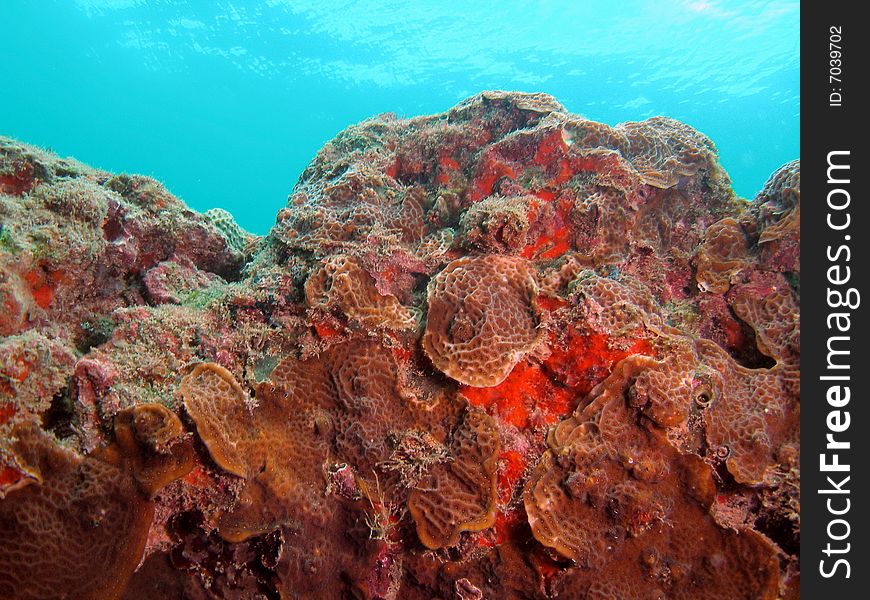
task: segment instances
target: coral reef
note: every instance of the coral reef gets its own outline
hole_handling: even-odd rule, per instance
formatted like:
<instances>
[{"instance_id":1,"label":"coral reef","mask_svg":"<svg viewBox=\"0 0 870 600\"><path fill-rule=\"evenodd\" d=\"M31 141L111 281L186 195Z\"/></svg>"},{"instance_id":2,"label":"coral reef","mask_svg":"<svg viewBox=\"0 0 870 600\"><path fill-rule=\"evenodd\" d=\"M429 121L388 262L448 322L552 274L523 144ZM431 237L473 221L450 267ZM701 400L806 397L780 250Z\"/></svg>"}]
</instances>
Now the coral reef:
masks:
<instances>
[{"instance_id":1,"label":"coral reef","mask_svg":"<svg viewBox=\"0 0 870 600\"><path fill-rule=\"evenodd\" d=\"M7 598L270 598L467 599L796 598L799 584L800 163L783 165L752 202L735 197L710 140L687 125L662 117L612 127L570 114L549 95L485 91L442 114L406 119L383 115L349 128L324 146L301 176L267 237L251 236L220 208L198 215L151 178L106 173L0 137L0 593Z\"/></svg>"}]
</instances>

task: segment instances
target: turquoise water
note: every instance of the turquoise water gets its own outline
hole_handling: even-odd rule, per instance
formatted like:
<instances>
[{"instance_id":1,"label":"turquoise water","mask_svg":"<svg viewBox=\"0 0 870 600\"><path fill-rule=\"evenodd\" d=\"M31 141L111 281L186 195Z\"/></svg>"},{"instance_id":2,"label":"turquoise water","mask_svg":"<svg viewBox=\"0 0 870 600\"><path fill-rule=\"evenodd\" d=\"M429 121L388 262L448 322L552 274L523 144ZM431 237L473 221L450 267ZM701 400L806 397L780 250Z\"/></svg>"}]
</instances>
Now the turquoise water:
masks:
<instances>
[{"instance_id":1,"label":"turquoise water","mask_svg":"<svg viewBox=\"0 0 870 600\"><path fill-rule=\"evenodd\" d=\"M108 170L151 174L197 210L224 207L248 230L265 234L305 165L324 142L348 125L384 111L406 116L438 112L483 89L542 91L556 96L569 110L609 124L661 114L683 120L712 137L738 194L752 198L775 167L799 156L799 3L794 1L635 0L603 1L387 1L271 0L260 2L137 0L0 0L0 132Z\"/></svg>"}]
</instances>

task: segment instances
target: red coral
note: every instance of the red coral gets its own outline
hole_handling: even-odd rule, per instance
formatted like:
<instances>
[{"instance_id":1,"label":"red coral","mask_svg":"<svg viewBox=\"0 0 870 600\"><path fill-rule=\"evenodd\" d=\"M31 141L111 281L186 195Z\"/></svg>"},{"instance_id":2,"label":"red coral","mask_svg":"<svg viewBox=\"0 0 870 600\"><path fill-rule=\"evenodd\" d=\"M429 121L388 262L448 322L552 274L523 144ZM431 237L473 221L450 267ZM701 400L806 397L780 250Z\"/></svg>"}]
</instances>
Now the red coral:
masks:
<instances>
[{"instance_id":1,"label":"red coral","mask_svg":"<svg viewBox=\"0 0 870 600\"><path fill-rule=\"evenodd\" d=\"M503 178L515 179L517 175L513 166L502 157L494 152L486 152L483 156L478 164L477 173L472 181L472 185L469 197L472 202L478 201L490 195L496 182Z\"/></svg>"},{"instance_id":2,"label":"red coral","mask_svg":"<svg viewBox=\"0 0 870 600\"><path fill-rule=\"evenodd\" d=\"M15 196L20 196L30 192L33 187L37 184L34 167L30 162L23 162L13 165L10 172L0 172L0 193L3 193Z\"/></svg>"},{"instance_id":3,"label":"red coral","mask_svg":"<svg viewBox=\"0 0 870 600\"><path fill-rule=\"evenodd\" d=\"M537 423L550 425L573 410L576 400L576 393L555 383L538 365L523 361L516 365L504 381L493 387L482 387L460 386L460 392L474 405L493 409L500 419L517 427L523 428L527 427L533 414Z\"/></svg>"},{"instance_id":4,"label":"red coral","mask_svg":"<svg viewBox=\"0 0 870 600\"><path fill-rule=\"evenodd\" d=\"M570 215L574 205L568 198L560 198L554 201L554 196L552 192L537 192L536 195L544 202L553 204L549 216L545 219L538 219L541 207L537 202L530 203L530 212L528 218L530 222L537 223L537 227L532 229L539 232L536 239L523 248L521 254L524 258L535 259L551 259L559 257L572 248L574 236L572 230Z\"/></svg>"},{"instance_id":5,"label":"red coral","mask_svg":"<svg viewBox=\"0 0 870 600\"><path fill-rule=\"evenodd\" d=\"M35 303L41 308L46 309L51 305L54 300L57 285L65 279L61 272L49 272L42 268L36 268L27 272L24 277L28 284Z\"/></svg>"},{"instance_id":6,"label":"red coral","mask_svg":"<svg viewBox=\"0 0 870 600\"><path fill-rule=\"evenodd\" d=\"M641 338L615 348L608 335L595 333L583 335L578 333L573 327L569 327L564 343L554 343L549 357L543 363L546 369L555 379L581 396L589 393L593 387L605 379L619 361L634 354L652 355L652 348L648 340Z\"/></svg>"}]
</instances>

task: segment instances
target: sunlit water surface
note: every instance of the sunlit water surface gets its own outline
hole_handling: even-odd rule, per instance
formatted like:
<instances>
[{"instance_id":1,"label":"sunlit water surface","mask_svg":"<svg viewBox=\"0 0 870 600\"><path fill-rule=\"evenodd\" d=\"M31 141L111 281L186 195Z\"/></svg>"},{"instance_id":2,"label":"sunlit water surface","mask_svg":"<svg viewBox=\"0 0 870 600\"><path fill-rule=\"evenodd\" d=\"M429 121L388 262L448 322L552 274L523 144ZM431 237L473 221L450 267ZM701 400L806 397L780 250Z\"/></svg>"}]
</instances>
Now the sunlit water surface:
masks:
<instances>
[{"instance_id":1,"label":"sunlit water surface","mask_svg":"<svg viewBox=\"0 0 870 600\"><path fill-rule=\"evenodd\" d=\"M799 155L799 3L794 1L595 1L446 0L384 1L277 0L262 1L74 0L3 0L0 4L0 133L45 146L107 170L152 174L197 210L218 206L233 212L242 226L258 234L267 232L297 177L322 144L346 126L384 111L406 116L438 112L483 89L542 91L556 96L571 112L611 124L661 114L683 120L712 137L738 194L751 199L774 169Z\"/></svg>"}]
</instances>

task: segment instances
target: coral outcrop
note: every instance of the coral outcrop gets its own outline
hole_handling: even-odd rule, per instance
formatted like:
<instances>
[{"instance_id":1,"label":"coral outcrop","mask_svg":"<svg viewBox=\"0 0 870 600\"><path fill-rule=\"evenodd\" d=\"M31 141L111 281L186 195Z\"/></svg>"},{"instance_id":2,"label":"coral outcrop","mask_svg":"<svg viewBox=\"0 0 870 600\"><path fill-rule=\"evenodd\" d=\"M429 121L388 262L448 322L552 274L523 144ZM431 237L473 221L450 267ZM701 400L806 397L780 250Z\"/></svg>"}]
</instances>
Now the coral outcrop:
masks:
<instances>
[{"instance_id":1,"label":"coral outcrop","mask_svg":"<svg viewBox=\"0 0 870 600\"><path fill-rule=\"evenodd\" d=\"M106 173L0 137L0 596L11 598L275 598L464 599L795 598L799 579L800 163L783 165L752 202L734 196L712 141L687 125L662 117L612 127L570 114L549 95L485 91L442 114L406 119L383 115L349 128L324 146L299 179L268 237L250 236L219 208L198 215L150 178Z\"/></svg>"},{"instance_id":2,"label":"coral outcrop","mask_svg":"<svg viewBox=\"0 0 870 600\"><path fill-rule=\"evenodd\" d=\"M33 422L22 422L11 431L14 460L25 476L17 485L6 488L6 496L0 504L0 532L3 542L0 552L0 592L6 598L53 598L62 597L89 598L118 597L142 556L154 513L153 496L169 483L186 474L192 467L193 451L189 440L183 439L183 430L178 417L162 405L142 404L118 414L115 419L115 442L83 458L62 446Z\"/></svg>"},{"instance_id":3,"label":"coral outcrop","mask_svg":"<svg viewBox=\"0 0 870 600\"><path fill-rule=\"evenodd\" d=\"M427 296L427 316L426 329L421 341L423 349L436 368L459 382L478 387L490 387L501 383L524 355L534 348L541 336L540 319L536 304L537 285L529 263L525 260L495 255L458 258L449 264L430 281Z\"/></svg>"}]
</instances>

